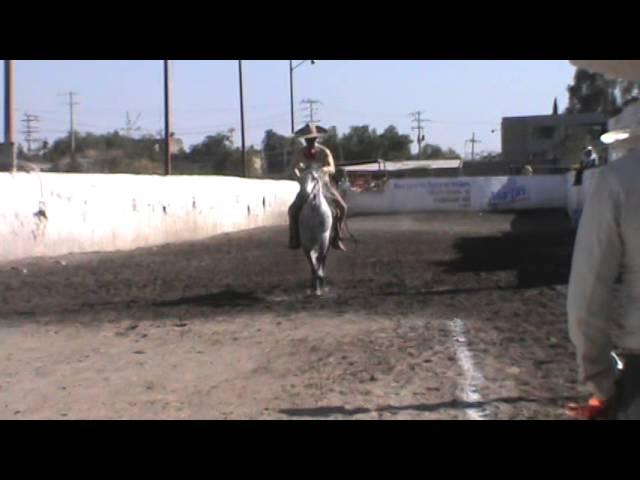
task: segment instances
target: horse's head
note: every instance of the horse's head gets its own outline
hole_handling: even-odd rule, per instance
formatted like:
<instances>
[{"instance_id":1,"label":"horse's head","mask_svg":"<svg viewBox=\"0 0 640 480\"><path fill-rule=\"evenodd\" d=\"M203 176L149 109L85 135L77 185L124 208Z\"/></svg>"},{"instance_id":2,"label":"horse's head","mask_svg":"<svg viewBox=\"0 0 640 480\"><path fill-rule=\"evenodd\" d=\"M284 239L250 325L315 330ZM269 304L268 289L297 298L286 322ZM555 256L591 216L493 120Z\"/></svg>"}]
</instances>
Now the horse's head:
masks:
<instances>
[{"instance_id":1,"label":"horse's head","mask_svg":"<svg viewBox=\"0 0 640 480\"><path fill-rule=\"evenodd\" d=\"M322 182L321 172L319 168L309 168L303 172L299 179L301 187L301 191L308 197L314 193L321 189L321 180Z\"/></svg>"}]
</instances>

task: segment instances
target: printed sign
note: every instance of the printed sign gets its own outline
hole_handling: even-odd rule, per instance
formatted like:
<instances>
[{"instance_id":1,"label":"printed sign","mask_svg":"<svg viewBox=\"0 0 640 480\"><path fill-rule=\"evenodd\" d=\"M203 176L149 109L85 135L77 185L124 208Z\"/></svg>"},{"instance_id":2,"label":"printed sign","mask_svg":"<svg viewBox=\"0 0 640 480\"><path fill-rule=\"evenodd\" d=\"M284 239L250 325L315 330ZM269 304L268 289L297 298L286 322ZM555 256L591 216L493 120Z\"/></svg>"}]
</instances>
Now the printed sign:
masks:
<instances>
[{"instance_id":1,"label":"printed sign","mask_svg":"<svg viewBox=\"0 0 640 480\"><path fill-rule=\"evenodd\" d=\"M515 178L510 178L499 190L491 192L488 203L491 208L502 208L514 206L530 200L530 196L527 188L524 184L519 184Z\"/></svg>"}]
</instances>

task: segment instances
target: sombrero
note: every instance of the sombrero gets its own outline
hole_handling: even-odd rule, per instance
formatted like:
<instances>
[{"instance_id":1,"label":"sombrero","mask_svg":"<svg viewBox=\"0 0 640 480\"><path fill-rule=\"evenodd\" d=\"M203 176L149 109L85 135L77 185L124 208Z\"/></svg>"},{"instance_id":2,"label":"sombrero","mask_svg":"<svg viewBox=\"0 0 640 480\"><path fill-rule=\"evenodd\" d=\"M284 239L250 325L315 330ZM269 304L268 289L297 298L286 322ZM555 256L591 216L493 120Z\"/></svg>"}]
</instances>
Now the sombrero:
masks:
<instances>
[{"instance_id":1,"label":"sombrero","mask_svg":"<svg viewBox=\"0 0 640 480\"><path fill-rule=\"evenodd\" d=\"M295 132L296 137L303 139L312 138L318 138L328 133L328 130L318 125L314 124L306 124L304 127Z\"/></svg>"}]
</instances>

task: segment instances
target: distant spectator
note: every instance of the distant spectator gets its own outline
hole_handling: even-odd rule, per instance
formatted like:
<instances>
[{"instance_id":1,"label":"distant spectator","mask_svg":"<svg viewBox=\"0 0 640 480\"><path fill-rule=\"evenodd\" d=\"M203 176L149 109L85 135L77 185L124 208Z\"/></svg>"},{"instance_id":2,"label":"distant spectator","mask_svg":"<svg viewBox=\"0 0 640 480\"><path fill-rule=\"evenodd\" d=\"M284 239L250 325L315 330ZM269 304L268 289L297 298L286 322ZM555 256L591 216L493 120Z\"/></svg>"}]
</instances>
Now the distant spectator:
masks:
<instances>
[{"instance_id":1,"label":"distant spectator","mask_svg":"<svg viewBox=\"0 0 640 480\"><path fill-rule=\"evenodd\" d=\"M587 147L583 152L584 157L583 161L584 169L593 168L597 167L599 162L597 156L591 147Z\"/></svg>"},{"instance_id":2,"label":"distant spectator","mask_svg":"<svg viewBox=\"0 0 640 480\"><path fill-rule=\"evenodd\" d=\"M578 186L582 185L584 171L591 168L596 168L598 165L598 158L597 156L591 147L586 147L583 153L583 158L579 166L576 171L576 174L574 180L574 186Z\"/></svg>"}]
</instances>

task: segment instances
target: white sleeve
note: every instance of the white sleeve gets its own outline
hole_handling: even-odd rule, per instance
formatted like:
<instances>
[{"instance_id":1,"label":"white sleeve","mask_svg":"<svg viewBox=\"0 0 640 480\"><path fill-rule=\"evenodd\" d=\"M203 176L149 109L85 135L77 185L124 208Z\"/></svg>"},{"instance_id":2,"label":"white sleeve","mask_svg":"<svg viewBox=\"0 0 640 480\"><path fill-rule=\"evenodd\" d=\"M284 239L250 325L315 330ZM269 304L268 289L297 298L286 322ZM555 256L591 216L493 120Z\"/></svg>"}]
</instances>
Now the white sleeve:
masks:
<instances>
[{"instance_id":1,"label":"white sleeve","mask_svg":"<svg viewBox=\"0 0 640 480\"><path fill-rule=\"evenodd\" d=\"M615 391L615 369L611 354L613 346L612 341L610 316L614 283L620 271L623 254L621 237L619 225L621 197L619 187L608 170L602 169L594 183L594 188L586 203L577 234L569 282L567 307L570 337L576 349L580 381L586 383L592 392L605 399L609 398Z\"/></svg>"}]
</instances>

